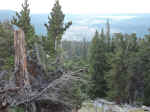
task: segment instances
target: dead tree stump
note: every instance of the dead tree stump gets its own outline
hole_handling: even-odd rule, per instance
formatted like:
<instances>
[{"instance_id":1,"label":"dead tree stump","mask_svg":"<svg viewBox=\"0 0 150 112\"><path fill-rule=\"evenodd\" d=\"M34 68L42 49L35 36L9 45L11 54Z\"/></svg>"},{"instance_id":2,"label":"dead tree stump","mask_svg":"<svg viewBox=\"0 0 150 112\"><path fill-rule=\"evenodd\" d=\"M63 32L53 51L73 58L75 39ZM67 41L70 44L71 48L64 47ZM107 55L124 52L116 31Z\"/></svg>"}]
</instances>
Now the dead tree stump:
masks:
<instances>
[{"instance_id":1,"label":"dead tree stump","mask_svg":"<svg viewBox=\"0 0 150 112\"><path fill-rule=\"evenodd\" d=\"M22 30L18 30L14 32L14 40L15 56L15 69L16 73L15 76L15 80L16 86L21 87L19 88L23 88L25 86L30 85L28 73L27 68L27 61L26 54L25 43L25 39L24 32Z\"/></svg>"},{"instance_id":2,"label":"dead tree stump","mask_svg":"<svg viewBox=\"0 0 150 112\"><path fill-rule=\"evenodd\" d=\"M72 88L73 81L81 81L82 79L80 78L81 74L85 71L85 68L78 70L74 72L69 71L67 72L61 72L57 71L55 72L49 73L49 77L43 75L43 71L40 71L39 75L40 75L44 78L39 78L39 80L35 79L37 78L32 77L33 73L33 72L28 73L28 69L30 71L29 66L28 68L27 65L27 56L25 46L25 36L23 31L22 30L18 30L14 32L14 39L15 59L15 71L13 76L11 79L10 84L9 82L5 82L4 87L0 85L0 112L7 112L7 109L13 107L23 107L25 111L26 112L67 112L71 111L74 100L71 94L67 94L73 92L71 86ZM36 69L40 70L39 69L37 65L36 67L36 62L33 68L30 67L32 71L32 69L36 71ZM59 76L57 77L53 77L53 75ZM30 63L28 60L28 65L30 65ZM38 81L42 81L39 84ZM11 86L14 84L14 87ZM34 85L38 85L39 86L34 86ZM37 74L36 72L34 73Z\"/></svg>"}]
</instances>

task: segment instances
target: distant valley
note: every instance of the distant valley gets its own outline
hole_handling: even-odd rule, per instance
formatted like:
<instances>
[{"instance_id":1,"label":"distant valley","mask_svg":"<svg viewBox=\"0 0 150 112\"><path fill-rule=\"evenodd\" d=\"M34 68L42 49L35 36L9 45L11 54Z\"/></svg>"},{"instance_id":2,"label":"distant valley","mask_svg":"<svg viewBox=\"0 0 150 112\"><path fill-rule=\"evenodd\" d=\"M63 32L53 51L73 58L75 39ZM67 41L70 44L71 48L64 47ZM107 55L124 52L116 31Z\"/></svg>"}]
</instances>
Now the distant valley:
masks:
<instances>
[{"instance_id":1,"label":"distant valley","mask_svg":"<svg viewBox=\"0 0 150 112\"><path fill-rule=\"evenodd\" d=\"M109 19L111 27L111 33L121 32L124 33L137 33L138 37L143 36L148 33L148 29L150 28L150 14L92 14L87 15L73 14L66 14L65 22L66 21L72 21L73 23L73 24L70 28L65 34L63 38L63 39L70 40L83 40L83 38L86 38L87 40L91 40L92 36L93 36L96 29L98 30L102 30L100 29L103 28L105 29L107 19ZM45 22L46 24L48 20L48 14L31 14L31 21L35 28L37 34L40 35L46 35L46 30L44 26ZM15 11L9 10L0 10L0 21L9 20L11 20L14 15L15 15Z\"/></svg>"}]
</instances>

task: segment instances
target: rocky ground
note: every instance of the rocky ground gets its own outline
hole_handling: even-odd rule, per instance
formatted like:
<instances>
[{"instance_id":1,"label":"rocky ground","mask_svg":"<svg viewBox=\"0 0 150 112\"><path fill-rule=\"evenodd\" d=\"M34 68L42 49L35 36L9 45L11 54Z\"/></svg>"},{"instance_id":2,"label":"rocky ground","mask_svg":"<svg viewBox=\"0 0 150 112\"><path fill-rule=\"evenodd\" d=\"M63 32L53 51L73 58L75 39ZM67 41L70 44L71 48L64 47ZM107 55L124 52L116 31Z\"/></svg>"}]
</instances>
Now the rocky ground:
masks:
<instances>
[{"instance_id":1,"label":"rocky ground","mask_svg":"<svg viewBox=\"0 0 150 112\"><path fill-rule=\"evenodd\" d=\"M123 105L121 106L116 104L112 102L109 102L105 100L99 100L92 102L93 101L88 101L84 103L82 107L79 111L80 112L150 112L150 108L145 106L139 107L134 107L130 105ZM104 103L106 104L103 104Z\"/></svg>"}]
</instances>

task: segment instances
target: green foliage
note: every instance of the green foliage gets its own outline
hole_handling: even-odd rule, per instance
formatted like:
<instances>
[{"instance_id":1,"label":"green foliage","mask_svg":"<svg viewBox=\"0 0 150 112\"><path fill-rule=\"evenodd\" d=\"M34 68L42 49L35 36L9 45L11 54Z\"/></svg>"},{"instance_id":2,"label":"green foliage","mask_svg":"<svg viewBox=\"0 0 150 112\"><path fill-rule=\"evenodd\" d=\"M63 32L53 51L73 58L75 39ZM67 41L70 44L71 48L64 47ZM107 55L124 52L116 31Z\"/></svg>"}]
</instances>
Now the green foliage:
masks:
<instances>
[{"instance_id":1,"label":"green foliage","mask_svg":"<svg viewBox=\"0 0 150 112\"><path fill-rule=\"evenodd\" d=\"M112 57L111 62L112 69L109 72L107 77L106 78L108 81L109 86L110 90L109 93L110 91L109 95L114 95L109 97L115 98L117 97L121 98L126 96L124 95L127 95L126 90L127 78L127 68L125 62L126 64L126 57L127 57L124 51L125 47L125 45L123 45L124 41L124 39L122 38L124 38L122 34L117 34L116 36L117 40L115 40L119 42L116 50Z\"/></svg>"},{"instance_id":2,"label":"green foliage","mask_svg":"<svg viewBox=\"0 0 150 112\"><path fill-rule=\"evenodd\" d=\"M3 70L8 70L12 68L14 64L14 56L9 56L11 57L6 57L6 59L4 61L5 65L3 66L2 67Z\"/></svg>"},{"instance_id":3,"label":"green foliage","mask_svg":"<svg viewBox=\"0 0 150 112\"><path fill-rule=\"evenodd\" d=\"M0 69L5 70L9 70L13 68L14 61L13 50L14 52L13 47L13 29L11 24L7 21L6 22L0 23L0 53L1 51L0 56Z\"/></svg>"},{"instance_id":4,"label":"green foliage","mask_svg":"<svg viewBox=\"0 0 150 112\"><path fill-rule=\"evenodd\" d=\"M83 102L87 99L87 96L85 92L86 91L82 91L86 88L83 89L83 88L85 85L85 83L78 81L80 82L74 82L74 84L72 85L74 85L72 89L74 101L74 106L72 107L75 107L78 111L81 107Z\"/></svg>"},{"instance_id":5,"label":"green foliage","mask_svg":"<svg viewBox=\"0 0 150 112\"><path fill-rule=\"evenodd\" d=\"M144 91L144 100L143 98L144 102L144 105L150 106L150 94L149 96L150 90L150 82L149 84L150 80L150 76L149 76L146 78L145 78L144 82L145 80Z\"/></svg>"},{"instance_id":6,"label":"green foliage","mask_svg":"<svg viewBox=\"0 0 150 112\"><path fill-rule=\"evenodd\" d=\"M101 37L97 31L96 31L95 35L92 41L90 49L90 56L89 60L90 68L91 80L93 84L92 85L90 89L91 89L89 93L90 97L93 99L98 97L101 98L106 96L107 87L106 82L105 78L104 80L105 74L106 70L107 72L108 66L106 53L105 49L106 51L106 44L104 39L104 35L102 34L103 32L101 33Z\"/></svg>"},{"instance_id":7,"label":"green foliage","mask_svg":"<svg viewBox=\"0 0 150 112\"><path fill-rule=\"evenodd\" d=\"M141 46L142 46L139 53L141 65L141 68L140 69L142 74L141 75L140 79L142 80L143 80L144 86L143 90L145 91L143 91L144 93L143 97L144 96L143 102L144 100L144 104L150 106L150 94L149 96L150 88L150 82L149 84L150 78L150 54L149 50L150 52L150 46L149 48L150 42L150 34L148 35L146 35L143 42L143 39L142 42ZM141 78L142 76L142 79Z\"/></svg>"},{"instance_id":8,"label":"green foliage","mask_svg":"<svg viewBox=\"0 0 150 112\"><path fill-rule=\"evenodd\" d=\"M34 39L35 41L34 37L35 39L35 33L34 28L31 24L30 12L28 0L25 0L24 3L23 5L22 3L22 9L20 13L16 12L16 16L14 16L12 22L11 20L12 24L13 24L20 28L24 31L25 35L26 39L25 37L27 44L27 48L31 49L33 47Z\"/></svg>"},{"instance_id":9,"label":"green foliage","mask_svg":"<svg viewBox=\"0 0 150 112\"><path fill-rule=\"evenodd\" d=\"M62 11L58 0L57 0L48 18L48 24L45 24L47 31L47 36L43 36L42 38L35 36L34 28L31 24L30 11L29 7L28 0L25 0L24 4L22 4L22 9L20 13L16 13L16 15L11 22L18 27L22 29L25 33L26 40L27 46L26 46L29 50L34 51L39 64L43 67L46 72L54 72L58 70L58 68L63 68L64 71L75 71L81 68L89 65L89 73L81 75L83 81L73 82L72 89L72 94L65 90L64 94L69 93L74 99L74 105L73 105L76 109L80 109L83 101L90 97L91 99L102 98L108 98L112 100L118 101L120 103L132 103L136 101L142 102L146 105L150 105L150 82L149 84L150 78L150 34L144 35L146 36L142 38L138 38L135 33L131 34L127 34L117 33L111 38L109 21L107 21L106 28L106 32L102 29L100 34L96 31L91 43L83 39L83 42L71 41L62 41L62 37L66 30L71 26L72 22L64 23L65 16ZM13 68L14 64L14 60L13 37L13 28L11 24L7 21L0 24L0 70L6 70L10 73ZM23 112L22 108L16 108L11 111L14 112ZM55 64L57 61L62 61L57 64ZM89 47L89 53L87 52Z\"/></svg>"},{"instance_id":10,"label":"green foliage","mask_svg":"<svg viewBox=\"0 0 150 112\"><path fill-rule=\"evenodd\" d=\"M82 40L84 41L65 41L67 40L63 41L62 42L62 47L64 51L63 50L64 58L67 60L77 60L75 59L79 60L80 59L84 61L85 62L87 62L88 58L88 50L90 42L89 42L84 39Z\"/></svg>"},{"instance_id":11,"label":"green foliage","mask_svg":"<svg viewBox=\"0 0 150 112\"><path fill-rule=\"evenodd\" d=\"M135 33L131 34L132 35L117 33L115 34L111 40L110 33L110 27L108 22L107 25L107 31L105 36L105 34L103 28L100 35L97 31L91 43L90 50L89 60L90 68L89 68L91 76L90 81L91 81L88 92L90 96L92 99L102 97L107 97L111 100L115 100L119 103L134 103L135 101L140 102L144 102L145 106L150 104L149 95L149 89L150 91L149 83L150 79L149 77L150 65L149 52L150 36L148 35L147 35L143 38L138 38Z\"/></svg>"},{"instance_id":12,"label":"green foliage","mask_svg":"<svg viewBox=\"0 0 150 112\"><path fill-rule=\"evenodd\" d=\"M64 63L64 68L67 70L74 70L72 71L77 70L86 66L87 66L88 63L81 59L71 59L69 60L65 60Z\"/></svg>"},{"instance_id":13,"label":"green foliage","mask_svg":"<svg viewBox=\"0 0 150 112\"><path fill-rule=\"evenodd\" d=\"M81 108L83 102L88 99L87 93L88 91L87 85L89 85L89 75L86 75L89 73L83 73L81 77L80 75L81 79L80 81L74 81L72 85L72 96L74 100L73 101L73 107L77 109L77 110ZM64 59L64 67L65 71L77 71L82 68L85 67L87 67L88 64L87 61L83 60L83 59L81 55L82 52L79 51L80 56L78 57L74 56L76 57L70 57L69 59L67 58ZM82 43L81 46L79 47L82 47ZM77 55L76 52L75 55ZM67 43L68 45L68 42ZM65 49L66 51L66 48Z\"/></svg>"},{"instance_id":14,"label":"green foliage","mask_svg":"<svg viewBox=\"0 0 150 112\"><path fill-rule=\"evenodd\" d=\"M107 50L108 52L111 51L111 38L110 29L110 25L109 20L107 20L106 27L106 40L105 38L107 45Z\"/></svg>"},{"instance_id":15,"label":"green foliage","mask_svg":"<svg viewBox=\"0 0 150 112\"><path fill-rule=\"evenodd\" d=\"M65 24L64 25L64 20L65 16L62 11L61 8L60 3L59 5L59 0L56 0L56 4L55 2L53 9L52 7L52 12L51 12L49 17L47 18L49 19L48 24L45 24L45 25L47 29L47 35L48 33L47 42L45 48L45 49L49 55L53 57L54 55L55 57L58 48L60 48L61 40L64 33L70 26L72 23L73 22L69 22Z\"/></svg>"},{"instance_id":16,"label":"green foliage","mask_svg":"<svg viewBox=\"0 0 150 112\"><path fill-rule=\"evenodd\" d=\"M8 111L10 112L24 112L24 109L19 107L15 107L17 108L13 108Z\"/></svg>"},{"instance_id":17,"label":"green foliage","mask_svg":"<svg viewBox=\"0 0 150 112\"><path fill-rule=\"evenodd\" d=\"M147 40L147 36L143 39L137 38L136 34L134 33L130 35L118 33L117 35L116 33L112 42L114 43L113 50L113 51L110 56L109 60L111 67L110 71L108 72L106 77L109 90L108 94L109 98L119 102L122 103L126 102L127 103L132 103L136 101L141 101L141 102L145 101L142 99L147 95L146 100L148 97L148 96L147 92L143 92L149 90L147 81L145 81L150 79L148 78L149 74L149 69L150 71L149 62L150 64L149 57L149 41Z\"/></svg>"}]
</instances>

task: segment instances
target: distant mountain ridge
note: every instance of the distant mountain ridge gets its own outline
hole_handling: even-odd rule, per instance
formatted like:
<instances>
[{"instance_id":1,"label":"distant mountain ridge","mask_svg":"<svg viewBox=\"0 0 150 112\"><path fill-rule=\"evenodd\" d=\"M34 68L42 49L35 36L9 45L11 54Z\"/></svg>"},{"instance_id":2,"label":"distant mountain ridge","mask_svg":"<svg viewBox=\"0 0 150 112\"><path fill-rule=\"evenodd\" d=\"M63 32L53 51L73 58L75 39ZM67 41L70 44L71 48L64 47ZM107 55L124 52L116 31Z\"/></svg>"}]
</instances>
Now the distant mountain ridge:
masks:
<instances>
[{"instance_id":1,"label":"distant mountain ridge","mask_svg":"<svg viewBox=\"0 0 150 112\"><path fill-rule=\"evenodd\" d=\"M108 19L110 20L111 30L112 33L118 32L127 33L137 33L138 36L142 36L148 33L148 29L150 28L150 14L88 14L84 15L78 14L66 14L65 22L66 21L72 21L73 23L73 24L69 30L65 33L64 38L64 39L71 40L81 40L84 38L88 39L86 40L91 40L92 36L93 36L96 29L99 30L103 27L104 28L105 28L106 20ZM46 35L46 30L44 26L44 24L48 22L48 14L31 14L31 22L35 28L37 34L42 35ZM15 11L9 10L0 10L0 21L9 20L11 20L14 15L15 15Z\"/></svg>"},{"instance_id":2,"label":"distant mountain ridge","mask_svg":"<svg viewBox=\"0 0 150 112\"><path fill-rule=\"evenodd\" d=\"M0 19L1 21L5 20L9 20L13 18L12 17L15 15L15 11L9 10L0 10Z\"/></svg>"}]
</instances>

